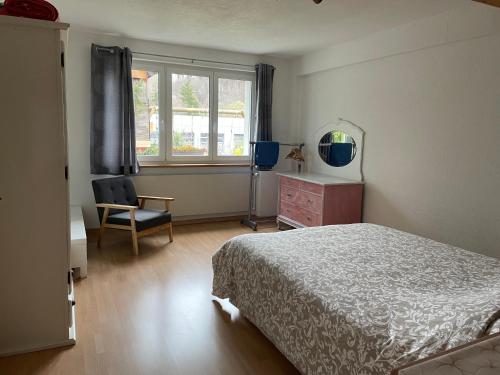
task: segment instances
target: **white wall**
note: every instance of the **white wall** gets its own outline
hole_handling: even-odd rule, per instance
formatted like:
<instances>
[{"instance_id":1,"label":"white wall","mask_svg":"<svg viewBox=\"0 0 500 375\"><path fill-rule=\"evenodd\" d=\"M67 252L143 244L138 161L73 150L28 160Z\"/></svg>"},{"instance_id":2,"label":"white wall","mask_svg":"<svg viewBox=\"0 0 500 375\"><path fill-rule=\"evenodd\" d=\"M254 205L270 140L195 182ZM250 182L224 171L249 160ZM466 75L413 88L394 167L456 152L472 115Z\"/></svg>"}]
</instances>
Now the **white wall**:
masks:
<instances>
[{"instance_id":1,"label":"white wall","mask_svg":"<svg viewBox=\"0 0 500 375\"><path fill-rule=\"evenodd\" d=\"M500 9L470 2L470 6L436 16L311 54L297 60L294 67L297 80L292 83L297 92L291 100L297 138L306 140L306 157L317 150L312 141L320 127L341 117L352 121L366 130L364 162L365 188L364 221L387 225L500 258ZM334 174L336 170L319 161L306 166L312 171Z\"/></svg>"},{"instance_id":2,"label":"white wall","mask_svg":"<svg viewBox=\"0 0 500 375\"><path fill-rule=\"evenodd\" d=\"M274 139L283 142L290 142L293 137L290 130L288 109L290 90L289 84L290 68L288 61L275 58L197 48L179 46L122 38L118 36L100 34L72 29L69 34L66 62L67 112L68 119L71 204L83 206L86 225L89 228L98 227L98 222L91 185L93 177L90 173L89 155L90 123L90 47L91 43L126 46L134 51L213 60L219 60L247 64L263 62L275 65L277 69L275 74L273 119ZM135 179L139 193L169 196L177 198L172 209L176 217L223 215L236 214L246 210L248 197L248 175L245 169L222 169L180 170L145 170ZM279 168L287 169L288 163L280 162Z\"/></svg>"}]
</instances>

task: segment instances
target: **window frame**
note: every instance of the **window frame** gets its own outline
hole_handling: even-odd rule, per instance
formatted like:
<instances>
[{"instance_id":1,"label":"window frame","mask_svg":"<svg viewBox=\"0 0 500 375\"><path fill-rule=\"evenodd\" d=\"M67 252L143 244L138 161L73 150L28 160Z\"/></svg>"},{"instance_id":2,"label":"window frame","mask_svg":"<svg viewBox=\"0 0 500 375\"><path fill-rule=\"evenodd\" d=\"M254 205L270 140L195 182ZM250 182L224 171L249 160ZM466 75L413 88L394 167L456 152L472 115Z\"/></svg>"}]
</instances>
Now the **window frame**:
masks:
<instances>
[{"instance_id":1,"label":"window frame","mask_svg":"<svg viewBox=\"0 0 500 375\"><path fill-rule=\"evenodd\" d=\"M217 154L218 128L218 107L219 79L226 79L246 81L251 81L251 101L250 105L251 107L249 117L248 137L249 141L252 139L255 111L255 75L251 73L239 72L232 72L220 71L214 73L214 83L213 85L215 94L213 99L217 102L214 105L214 109L217 110L215 114L215 121L213 126L215 146L213 160L218 162L223 161L233 162L236 161L250 161L250 148L248 155L238 156L220 156Z\"/></svg>"},{"instance_id":2,"label":"window frame","mask_svg":"<svg viewBox=\"0 0 500 375\"><path fill-rule=\"evenodd\" d=\"M134 70L141 70L158 72L158 103L159 107L158 111L159 121L159 155L138 155L137 157L139 161L165 161L165 150L166 152L165 143L165 125L164 121L166 113L165 112L165 105L162 105L166 100L165 73L164 64L151 62L139 61L134 61L132 68Z\"/></svg>"},{"instance_id":3,"label":"window frame","mask_svg":"<svg viewBox=\"0 0 500 375\"><path fill-rule=\"evenodd\" d=\"M185 66L162 62L152 62L134 59L132 69L155 71L159 73L159 127L159 156L138 156L139 162L144 161L165 162L171 164L198 163L219 164L250 161L250 155L240 156L221 156L217 155L218 132L218 100L219 78L249 81L251 82L251 104L248 133L249 141L252 137L255 115L255 76L252 72L238 71L223 69ZM172 74L194 75L209 78L209 115L208 144L209 148L207 156L173 156L172 151L173 118L172 105Z\"/></svg>"},{"instance_id":4,"label":"window frame","mask_svg":"<svg viewBox=\"0 0 500 375\"><path fill-rule=\"evenodd\" d=\"M212 109L213 105L212 78L210 72L204 69L198 68L190 68L169 66L167 65L166 83L167 87L167 94L166 101L167 99L166 112L166 151L165 160L175 163L176 162L190 162L199 161L206 162L211 160L211 155L213 151L210 142L210 136L213 112ZM186 75L190 75L209 78L209 114L208 118L209 148L207 156L175 156L172 151L173 147L172 143L173 137L173 117L172 96L173 92L172 83L172 74Z\"/></svg>"}]
</instances>

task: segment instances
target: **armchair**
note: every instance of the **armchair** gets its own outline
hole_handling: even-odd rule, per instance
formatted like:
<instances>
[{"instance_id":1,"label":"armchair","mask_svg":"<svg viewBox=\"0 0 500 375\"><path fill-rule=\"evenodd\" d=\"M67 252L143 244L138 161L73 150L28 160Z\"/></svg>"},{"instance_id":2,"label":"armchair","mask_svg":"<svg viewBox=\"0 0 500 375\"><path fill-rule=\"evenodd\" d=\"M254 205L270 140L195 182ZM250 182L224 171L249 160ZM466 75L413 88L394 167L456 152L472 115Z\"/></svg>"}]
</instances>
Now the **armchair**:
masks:
<instances>
[{"instance_id":1,"label":"armchair","mask_svg":"<svg viewBox=\"0 0 500 375\"><path fill-rule=\"evenodd\" d=\"M97 245L101 246L102 238L105 228L131 231L134 254L138 256L138 238L142 237L161 230L168 230L170 243L173 241L173 234L170 210L169 204L174 198L137 195L131 178L127 177L116 177L93 180L92 185L100 221L100 227ZM164 201L165 205L165 211L152 210L144 208L147 200L156 200Z\"/></svg>"}]
</instances>

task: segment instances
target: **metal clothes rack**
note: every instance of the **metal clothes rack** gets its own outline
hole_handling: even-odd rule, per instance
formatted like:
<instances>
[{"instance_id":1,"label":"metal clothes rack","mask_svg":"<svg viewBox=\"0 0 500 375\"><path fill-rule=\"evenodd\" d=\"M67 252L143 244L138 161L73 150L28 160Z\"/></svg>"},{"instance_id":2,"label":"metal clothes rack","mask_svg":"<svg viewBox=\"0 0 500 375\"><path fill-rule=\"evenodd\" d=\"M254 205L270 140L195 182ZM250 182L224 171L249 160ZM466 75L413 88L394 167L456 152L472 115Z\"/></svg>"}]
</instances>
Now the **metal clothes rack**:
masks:
<instances>
[{"instance_id":1,"label":"metal clothes rack","mask_svg":"<svg viewBox=\"0 0 500 375\"><path fill-rule=\"evenodd\" d=\"M250 166L250 180L249 199L249 203L247 217L241 220L240 223L251 228L255 232L257 229L258 222L252 219L252 212L254 207L255 199L255 178L259 175L257 167L255 163L255 144L258 142L252 141L248 143L250 143L250 157L251 161ZM300 147L301 151L305 144L303 143L279 143L280 146Z\"/></svg>"}]
</instances>

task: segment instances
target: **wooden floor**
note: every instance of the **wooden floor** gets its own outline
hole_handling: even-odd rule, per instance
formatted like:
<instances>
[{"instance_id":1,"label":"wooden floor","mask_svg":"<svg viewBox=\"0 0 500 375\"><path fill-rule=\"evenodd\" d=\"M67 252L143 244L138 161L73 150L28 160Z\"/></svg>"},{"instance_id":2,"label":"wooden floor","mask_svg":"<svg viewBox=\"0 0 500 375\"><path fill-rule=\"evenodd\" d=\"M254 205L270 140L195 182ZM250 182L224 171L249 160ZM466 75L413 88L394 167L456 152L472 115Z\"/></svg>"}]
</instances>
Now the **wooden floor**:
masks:
<instances>
[{"instance_id":1,"label":"wooden floor","mask_svg":"<svg viewBox=\"0 0 500 375\"><path fill-rule=\"evenodd\" d=\"M101 250L96 249L95 240L89 239L89 278L76 282L77 310L77 344L71 348L50 350L0 359L0 374L170 374L218 374L299 374L296 370L255 327L239 314L238 310L226 302L216 303L211 295L211 256L226 239L251 231L236 222L207 223L174 227L174 242L169 245L167 233L160 233L140 239L140 256L133 257L129 233L114 231L106 232Z\"/></svg>"}]
</instances>

